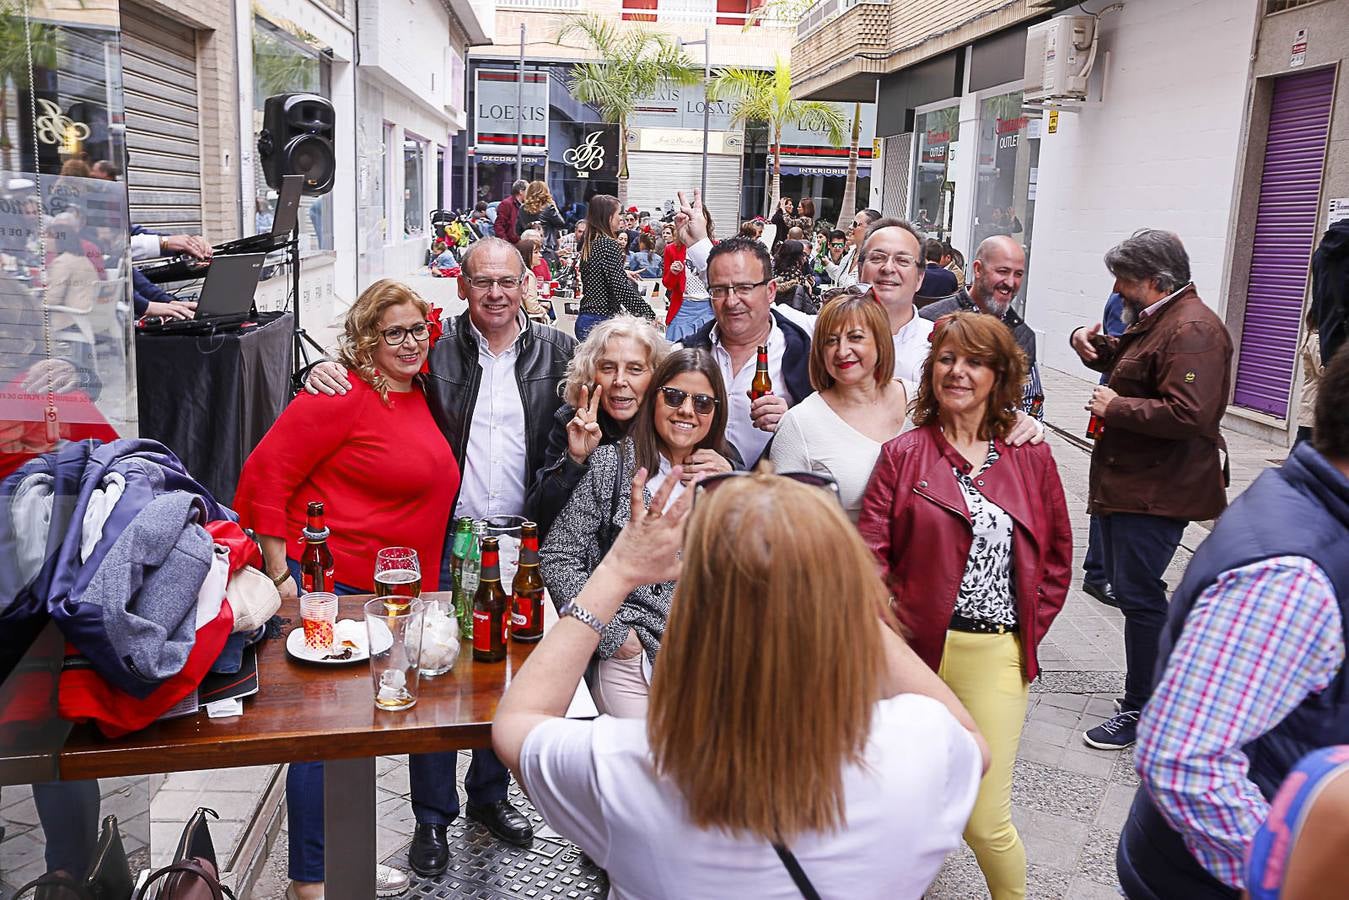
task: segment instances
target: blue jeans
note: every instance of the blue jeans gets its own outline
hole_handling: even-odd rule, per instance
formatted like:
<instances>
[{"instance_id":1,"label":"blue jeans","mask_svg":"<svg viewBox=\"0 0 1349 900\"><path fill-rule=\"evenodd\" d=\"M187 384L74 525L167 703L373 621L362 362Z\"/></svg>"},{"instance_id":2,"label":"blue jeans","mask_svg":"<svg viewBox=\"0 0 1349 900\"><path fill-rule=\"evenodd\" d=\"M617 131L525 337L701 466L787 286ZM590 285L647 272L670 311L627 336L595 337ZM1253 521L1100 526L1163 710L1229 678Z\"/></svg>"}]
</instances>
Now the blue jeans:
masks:
<instances>
[{"instance_id":1,"label":"blue jeans","mask_svg":"<svg viewBox=\"0 0 1349 900\"><path fill-rule=\"evenodd\" d=\"M324 837L323 762L297 762L289 765L286 790L289 844L288 878L301 882L324 882ZM414 816L423 824L450 824L459 813L459 803L456 785L456 752L413 755L409 757ZM510 773L490 750L476 750L465 782L471 803L484 804L506 799ZM340 596L369 592L338 582L333 591ZM298 584L299 570L297 562L288 559L287 563Z\"/></svg>"},{"instance_id":2,"label":"blue jeans","mask_svg":"<svg viewBox=\"0 0 1349 900\"><path fill-rule=\"evenodd\" d=\"M1084 583L1103 585L1109 582L1105 569L1104 555L1099 521L1097 517L1093 515L1089 517L1089 537L1083 564Z\"/></svg>"},{"instance_id":3,"label":"blue jeans","mask_svg":"<svg viewBox=\"0 0 1349 900\"><path fill-rule=\"evenodd\" d=\"M99 830L100 794L98 780L34 783L32 789L35 807L46 843L44 857L48 872L63 871L78 879L84 879L96 846Z\"/></svg>"},{"instance_id":4,"label":"blue jeans","mask_svg":"<svg viewBox=\"0 0 1349 900\"><path fill-rule=\"evenodd\" d=\"M690 298L685 296L678 311L667 327L666 332L667 339L673 342L678 342L693 334L715 316L709 299Z\"/></svg>"},{"instance_id":5,"label":"blue jeans","mask_svg":"<svg viewBox=\"0 0 1349 900\"><path fill-rule=\"evenodd\" d=\"M1162 577L1178 546L1186 525L1184 520L1135 513L1117 513L1098 516L1106 573L1125 618L1126 679L1123 710L1141 710L1152 694L1160 637L1168 612L1167 587Z\"/></svg>"},{"instance_id":6,"label":"blue jeans","mask_svg":"<svg viewBox=\"0 0 1349 900\"><path fill-rule=\"evenodd\" d=\"M580 313L577 318L574 325L574 335L578 341L584 341L589 332L598 324L608 317L590 313Z\"/></svg>"}]
</instances>

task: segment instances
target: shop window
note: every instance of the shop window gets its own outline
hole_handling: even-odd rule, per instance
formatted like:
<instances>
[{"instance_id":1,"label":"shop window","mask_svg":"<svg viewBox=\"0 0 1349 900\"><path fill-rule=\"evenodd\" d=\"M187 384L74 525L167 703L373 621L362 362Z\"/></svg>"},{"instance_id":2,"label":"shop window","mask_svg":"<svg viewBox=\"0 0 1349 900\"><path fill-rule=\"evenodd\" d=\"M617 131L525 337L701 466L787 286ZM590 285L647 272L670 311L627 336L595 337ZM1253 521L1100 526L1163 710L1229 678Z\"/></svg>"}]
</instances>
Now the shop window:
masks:
<instances>
[{"instance_id":1,"label":"shop window","mask_svg":"<svg viewBox=\"0 0 1349 900\"><path fill-rule=\"evenodd\" d=\"M1038 131L1032 133L1032 120L1023 112L1021 90L984 98L980 101L977 175L971 252L984 239L999 234L1012 236L1025 248L1029 263L1039 151Z\"/></svg>"},{"instance_id":2,"label":"shop window","mask_svg":"<svg viewBox=\"0 0 1349 900\"><path fill-rule=\"evenodd\" d=\"M253 31L253 133L255 138L262 129L266 98L278 94L301 92L313 93L331 99L331 62L320 49L259 17L255 17ZM330 193L319 197L303 196L299 212L301 255L333 249L333 201ZM274 209L278 192L268 187L260 164L254 167L255 195L260 214L264 206Z\"/></svg>"},{"instance_id":3,"label":"shop window","mask_svg":"<svg viewBox=\"0 0 1349 900\"><path fill-rule=\"evenodd\" d=\"M954 105L917 115L914 138L917 146L912 182L913 187L910 220L938 240L949 240L951 234L955 186L950 178L951 148L959 139L959 107Z\"/></svg>"},{"instance_id":4,"label":"shop window","mask_svg":"<svg viewBox=\"0 0 1349 900\"><path fill-rule=\"evenodd\" d=\"M404 235L409 237L423 235L427 222L427 213L425 201L425 173L427 146L425 141L409 138L403 141L403 189Z\"/></svg>"}]
</instances>

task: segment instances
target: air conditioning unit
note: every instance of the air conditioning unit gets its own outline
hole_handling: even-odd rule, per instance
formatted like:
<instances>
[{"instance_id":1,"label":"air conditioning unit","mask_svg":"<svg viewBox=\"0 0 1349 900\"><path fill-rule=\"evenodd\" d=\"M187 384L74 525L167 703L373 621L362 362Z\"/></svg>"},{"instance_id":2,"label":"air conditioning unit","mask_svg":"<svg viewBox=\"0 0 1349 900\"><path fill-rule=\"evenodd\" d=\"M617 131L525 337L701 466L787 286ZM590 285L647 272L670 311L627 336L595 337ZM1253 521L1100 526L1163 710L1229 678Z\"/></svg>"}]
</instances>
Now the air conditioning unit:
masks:
<instances>
[{"instance_id":1,"label":"air conditioning unit","mask_svg":"<svg viewBox=\"0 0 1349 900\"><path fill-rule=\"evenodd\" d=\"M1096 43L1096 18L1092 16L1061 16L1031 26L1027 33L1024 85L1024 102L1041 102L1059 100L1086 100L1088 81L1095 59Z\"/></svg>"}]
</instances>

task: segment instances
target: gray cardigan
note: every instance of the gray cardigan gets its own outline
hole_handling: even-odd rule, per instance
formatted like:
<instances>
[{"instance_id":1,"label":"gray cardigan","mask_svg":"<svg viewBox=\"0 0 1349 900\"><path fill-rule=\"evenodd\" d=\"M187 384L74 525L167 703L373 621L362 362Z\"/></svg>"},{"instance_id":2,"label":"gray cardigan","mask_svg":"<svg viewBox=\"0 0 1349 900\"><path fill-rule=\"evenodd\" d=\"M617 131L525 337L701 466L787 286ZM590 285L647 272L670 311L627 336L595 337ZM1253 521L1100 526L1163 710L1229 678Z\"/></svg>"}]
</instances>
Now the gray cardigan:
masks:
<instances>
[{"instance_id":1,"label":"gray cardigan","mask_svg":"<svg viewBox=\"0 0 1349 900\"><path fill-rule=\"evenodd\" d=\"M609 514L618 475L618 453L620 446L624 455L624 484L618 486L618 502L613 521L615 535L629 520L631 515L630 484L636 468L633 442L627 438L619 445L600 445L590 456L587 471L550 529L540 553L543 578L553 601L559 607L576 598L601 559L600 534L603 521ZM612 657L626 638L629 627L635 631L649 658L653 661L660 645L674 592L674 581L640 587L628 595L606 628L595 654L600 660ZM645 500L651 501L650 491L645 491Z\"/></svg>"}]
</instances>

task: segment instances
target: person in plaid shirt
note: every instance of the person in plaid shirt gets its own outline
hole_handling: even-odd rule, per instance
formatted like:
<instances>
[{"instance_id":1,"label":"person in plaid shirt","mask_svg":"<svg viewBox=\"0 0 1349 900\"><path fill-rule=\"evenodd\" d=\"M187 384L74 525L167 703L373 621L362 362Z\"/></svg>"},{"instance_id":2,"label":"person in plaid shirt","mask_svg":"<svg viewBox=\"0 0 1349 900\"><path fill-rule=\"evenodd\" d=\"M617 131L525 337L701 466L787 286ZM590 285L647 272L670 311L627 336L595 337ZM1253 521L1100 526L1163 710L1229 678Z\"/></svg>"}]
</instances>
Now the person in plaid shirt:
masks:
<instances>
[{"instance_id":1,"label":"person in plaid shirt","mask_svg":"<svg viewBox=\"0 0 1349 900\"><path fill-rule=\"evenodd\" d=\"M1244 887L1244 863L1258 828L1270 814L1270 800L1297 761L1321 745L1349 743L1349 683L1344 670L1349 594L1349 404L1349 348L1331 361L1317 406L1315 442L1299 444L1281 468L1268 470L1228 509L1196 553L1174 598L1160 648L1157 684L1139 722L1136 767L1143 781L1119 840L1116 870L1129 898L1237 898Z\"/></svg>"}]
</instances>

